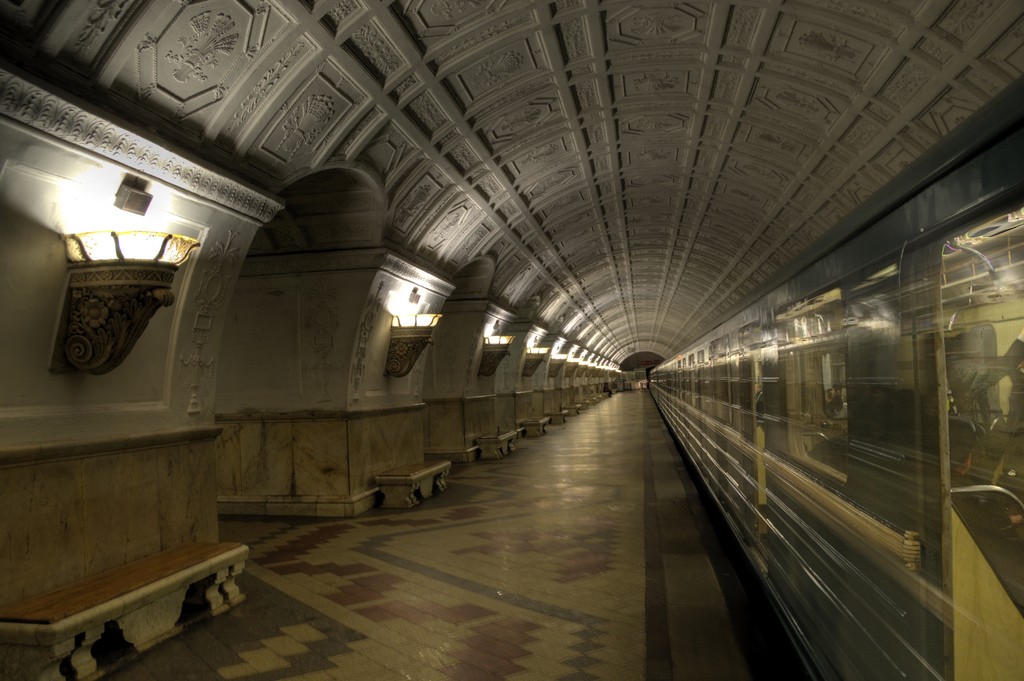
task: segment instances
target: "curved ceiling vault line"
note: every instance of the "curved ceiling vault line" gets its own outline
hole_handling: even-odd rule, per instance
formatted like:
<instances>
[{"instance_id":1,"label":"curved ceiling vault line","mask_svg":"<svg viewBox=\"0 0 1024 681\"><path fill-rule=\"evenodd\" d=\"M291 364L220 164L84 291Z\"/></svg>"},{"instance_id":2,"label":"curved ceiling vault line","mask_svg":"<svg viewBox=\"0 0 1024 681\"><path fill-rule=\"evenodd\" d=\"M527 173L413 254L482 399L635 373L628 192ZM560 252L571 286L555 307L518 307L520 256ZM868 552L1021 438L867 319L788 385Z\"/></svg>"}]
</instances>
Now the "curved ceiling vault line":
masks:
<instances>
[{"instance_id":1,"label":"curved ceiling vault line","mask_svg":"<svg viewBox=\"0 0 1024 681\"><path fill-rule=\"evenodd\" d=\"M559 253L536 220L532 211L514 185L508 182L505 174L477 134L462 134L459 141L469 144L481 163L502 185L509 198L517 207L521 221L529 227L535 239L541 242L565 275L565 279L572 284L566 292L568 301L585 319L588 315L575 303L573 292L588 302L589 297L574 276ZM504 219L479 192L475 187L465 187L466 176L478 169L472 168L465 174L444 158L443 152L435 152L435 146L427 141L426 147L431 151L431 160L449 171L448 175L458 177L463 181L461 189L491 220L510 240L512 244L536 269L550 285L565 288L551 273L543 260L532 252L515 234L510 221ZM436 77L427 69L435 86L423 88L432 92L445 91L437 81ZM537 30L537 26L529 26L522 32L534 34ZM463 115L461 122L466 130L473 128ZM611 330L603 323L604 332L611 335ZM531 291L531 287L523 286L524 293ZM549 75L555 73L553 67ZM544 78L543 73L536 78ZM456 123L456 131L461 127ZM508 280L514 279L515 273ZM423 79L426 74L420 74Z\"/></svg>"},{"instance_id":2,"label":"curved ceiling vault line","mask_svg":"<svg viewBox=\"0 0 1024 681\"><path fill-rule=\"evenodd\" d=\"M538 223L529 205L524 201L514 185L504 183L510 200L517 206L520 218L531 230L536 240L540 241L552 255L552 259L557 262L571 286L566 290L567 298L576 310L586 318L590 317L574 300L573 293L590 302L590 298L554 246L545 234L542 225ZM463 140L469 143L483 166L488 166L488 170L501 181L506 177L477 135L465 135ZM549 284L565 289L565 286L557 281L542 260L514 238L514 231L511 240L514 246L519 246L519 252L526 256L530 263L536 265L538 272L542 272ZM506 225L506 222L488 202L480 200L478 193L473 199L477 207L486 206L485 212L497 224L511 230L511 224ZM538 33L538 26L527 27L524 33ZM603 323L603 333L611 335L611 330ZM553 68L547 76L558 75L558 71ZM579 131L569 131L579 137ZM467 128L471 128L468 121L464 121ZM463 173L457 173L459 177L464 177ZM543 74L537 78L544 79ZM578 138L578 144L583 142ZM529 286L522 289L527 291ZM597 309L591 304L592 309Z\"/></svg>"},{"instance_id":3,"label":"curved ceiling vault line","mask_svg":"<svg viewBox=\"0 0 1024 681\"><path fill-rule=\"evenodd\" d=\"M401 121L400 131L416 143L427 164L436 165L445 177L455 178L460 190L491 222L509 241L512 247L525 257L551 286L560 286L558 280L550 273L543 260L533 253L515 234L509 221L499 214L479 191L468 182L467 176L446 157L444 149L439 150L398 104L387 97L374 97L374 104L384 110L385 114L377 124L377 132L390 122ZM386 11L383 19L393 22L386 34L393 40L403 38L408 52L414 53L422 59L410 60L410 67L400 70L394 77L397 81L406 78L414 71L423 84L414 92L429 92L436 97L447 91L426 64L426 60L415 41L409 40L404 29ZM309 18L305 23L307 30L329 34L329 39L323 42L345 70L345 75L356 81L364 92L375 92L381 86L365 68L337 42L320 20L308 14ZM494 177L503 184L503 188L518 208L520 216L532 215L519 193L505 181L505 177L485 148L481 154L481 141L474 135L464 133L471 127L464 117L452 125L461 139L467 141ZM552 260L560 264L571 282L572 277L561 258L534 220L522 219L552 255ZM579 314L584 314L575 303L572 295L567 293L567 298ZM537 31L536 26L527 26L524 32ZM381 20L381 15L371 12L376 19ZM578 286L576 292L586 298Z\"/></svg>"}]
</instances>

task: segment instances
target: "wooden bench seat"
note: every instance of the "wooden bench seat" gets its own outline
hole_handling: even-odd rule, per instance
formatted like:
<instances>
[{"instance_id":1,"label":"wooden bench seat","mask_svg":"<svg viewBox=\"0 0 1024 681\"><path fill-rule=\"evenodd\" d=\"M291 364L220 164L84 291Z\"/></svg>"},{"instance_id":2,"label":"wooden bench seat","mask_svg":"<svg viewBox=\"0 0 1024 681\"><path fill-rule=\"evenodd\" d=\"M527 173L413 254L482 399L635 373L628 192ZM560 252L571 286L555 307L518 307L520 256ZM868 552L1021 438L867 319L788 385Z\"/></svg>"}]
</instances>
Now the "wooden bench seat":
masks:
<instances>
[{"instance_id":1,"label":"wooden bench seat","mask_svg":"<svg viewBox=\"0 0 1024 681\"><path fill-rule=\"evenodd\" d=\"M386 508L410 508L419 504L422 499L431 497L434 493L447 490L447 480L451 467L451 461L440 461L405 464L385 471L376 475L376 480L384 497L381 507Z\"/></svg>"},{"instance_id":2,"label":"wooden bench seat","mask_svg":"<svg viewBox=\"0 0 1024 681\"><path fill-rule=\"evenodd\" d=\"M245 599L233 580L243 570L249 547L235 543L189 543L172 548L35 596L0 607L0 677L7 681L54 681L67 678L82 678L96 671L97 664L90 651L110 622L118 628L126 641L141 650L176 632L186 595L201 599L216 615ZM64 669L71 677L62 675Z\"/></svg>"},{"instance_id":3,"label":"wooden bench seat","mask_svg":"<svg viewBox=\"0 0 1024 681\"><path fill-rule=\"evenodd\" d=\"M480 457L483 459L501 459L509 453L514 450L514 442L518 435L517 431L513 430L505 433L500 433L494 436L479 437L477 441L480 449Z\"/></svg>"},{"instance_id":4,"label":"wooden bench seat","mask_svg":"<svg viewBox=\"0 0 1024 681\"><path fill-rule=\"evenodd\" d=\"M546 417L539 419L528 419L523 422L526 432L526 436L531 437L538 437L543 436L546 432L546 427L551 421L550 417Z\"/></svg>"}]
</instances>

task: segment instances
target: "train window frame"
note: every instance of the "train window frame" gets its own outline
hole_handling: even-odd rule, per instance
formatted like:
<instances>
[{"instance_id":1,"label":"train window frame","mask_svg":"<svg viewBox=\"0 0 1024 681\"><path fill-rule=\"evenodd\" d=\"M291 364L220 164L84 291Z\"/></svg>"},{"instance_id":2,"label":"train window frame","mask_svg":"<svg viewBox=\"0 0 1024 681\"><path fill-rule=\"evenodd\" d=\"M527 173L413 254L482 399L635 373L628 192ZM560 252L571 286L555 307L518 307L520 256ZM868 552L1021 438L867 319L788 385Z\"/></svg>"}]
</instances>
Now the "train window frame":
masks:
<instances>
[{"instance_id":1,"label":"train window frame","mask_svg":"<svg viewBox=\"0 0 1024 681\"><path fill-rule=\"evenodd\" d=\"M847 415L845 405L845 385L836 386L832 373L826 380L823 373L825 365L846 365L845 314L843 288L837 281L811 294L775 310L776 366L778 383L775 387L782 401L776 400L773 406L784 411L768 421L768 427L774 431L767 439L775 446L771 449L839 491L846 485L847 475L844 464L848 443ZM827 398L826 385L839 388L843 406L833 417L826 414ZM841 361L833 362L832 354L841 356Z\"/></svg>"}]
</instances>

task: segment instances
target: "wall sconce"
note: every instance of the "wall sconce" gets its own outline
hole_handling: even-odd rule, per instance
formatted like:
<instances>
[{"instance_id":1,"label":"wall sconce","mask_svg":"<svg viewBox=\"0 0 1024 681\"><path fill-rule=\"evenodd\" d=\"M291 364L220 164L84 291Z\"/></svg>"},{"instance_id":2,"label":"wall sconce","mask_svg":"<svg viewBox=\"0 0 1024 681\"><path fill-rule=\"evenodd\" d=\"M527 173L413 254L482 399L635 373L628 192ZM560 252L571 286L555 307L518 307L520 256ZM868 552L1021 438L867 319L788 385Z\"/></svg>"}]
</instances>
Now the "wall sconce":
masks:
<instances>
[{"instance_id":1,"label":"wall sconce","mask_svg":"<svg viewBox=\"0 0 1024 681\"><path fill-rule=\"evenodd\" d=\"M554 378L565 363L568 355L552 353L548 366L548 378Z\"/></svg>"},{"instance_id":2,"label":"wall sconce","mask_svg":"<svg viewBox=\"0 0 1024 681\"><path fill-rule=\"evenodd\" d=\"M398 378L403 377L409 373L423 350L432 342L431 338L433 329L441 318L441 314L401 314L392 316L391 332L385 368L386 375Z\"/></svg>"},{"instance_id":3,"label":"wall sconce","mask_svg":"<svg viewBox=\"0 0 1024 681\"><path fill-rule=\"evenodd\" d=\"M524 363L522 373L522 377L532 377L536 370L544 360L550 349L549 347L535 347L527 348L527 354Z\"/></svg>"},{"instance_id":4,"label":"wall sconce","mask_svg":"<svg viewBox=\"0 0 1024 681\"><path fill-rule=\"evenodd\" d=\"M103 231L66 235L65 242L69 273L68 290L51 368L55 370L76 370L94 374L106 373L117 367L128 355L158 309L173 304L174 298L171 288L176 270L200 244L197 240L183 236L157 232L130 231L126 232Z\"/></svg>"},{"instance_id":5,"label":"wall sconce","mask_svg":"<svg viewBox=\"0 0 1024 681\"><path fill-rule=\"evenodd\" d=\"M485 336L484 343L480 365L478 371L478 375L483 376L490 376L494 374L498 366L505 356L510 354L509 347L515 336Z\"/></svg>"}]
</instances>

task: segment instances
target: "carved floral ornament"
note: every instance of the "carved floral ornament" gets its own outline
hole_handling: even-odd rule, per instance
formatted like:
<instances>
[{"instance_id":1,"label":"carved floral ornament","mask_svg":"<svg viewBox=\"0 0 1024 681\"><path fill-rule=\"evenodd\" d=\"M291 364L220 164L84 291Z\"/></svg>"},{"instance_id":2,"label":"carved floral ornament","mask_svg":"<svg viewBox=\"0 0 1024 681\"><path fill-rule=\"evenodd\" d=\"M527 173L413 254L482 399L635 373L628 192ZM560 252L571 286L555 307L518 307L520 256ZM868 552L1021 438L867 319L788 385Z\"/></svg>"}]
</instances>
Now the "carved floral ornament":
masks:
<instances>
[{"instance_id":1,"label":"carved floral ornament","mask_svg":"<svg viewBox=\"0 0 1024 681\"><path fill-rule=\"evenodd\" d=\"M432 332L440 318L440 314L393 315L388 351L385 366L385 375L397 378L405 377L411 371L423 350L432 342Z\"/></svg>"},{"instance_id":2,"label":"carved floral ornament","mask_svg":"<svg viewBox=\"0 0 1024 681\"><path fill-rule=\"evenodd\" d=\"M502 360L510 354L509 346L515 338L512 336L488 336L484 338L484 343L480 365L478 371L478 375L483 376L490 376L494 374Z\"/></svg>"}]
</instances>

